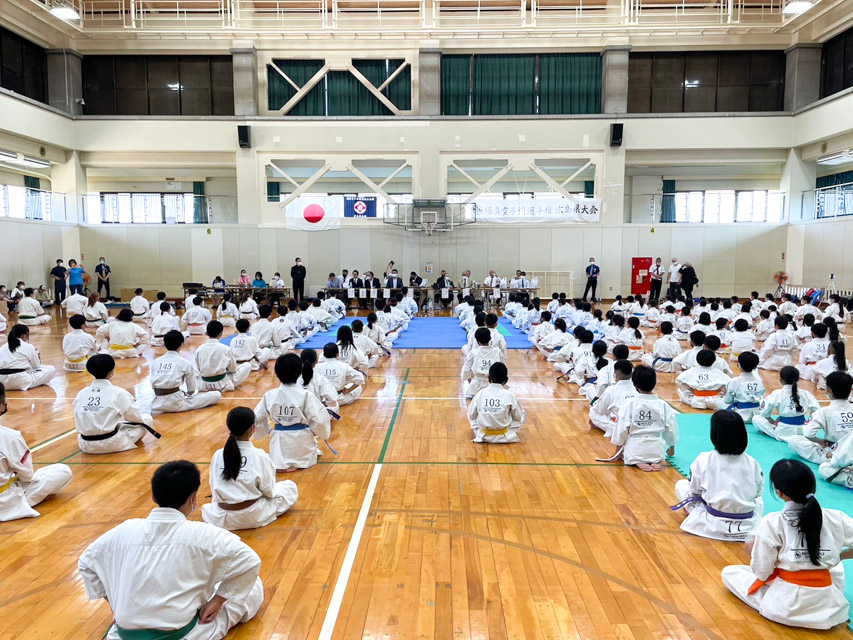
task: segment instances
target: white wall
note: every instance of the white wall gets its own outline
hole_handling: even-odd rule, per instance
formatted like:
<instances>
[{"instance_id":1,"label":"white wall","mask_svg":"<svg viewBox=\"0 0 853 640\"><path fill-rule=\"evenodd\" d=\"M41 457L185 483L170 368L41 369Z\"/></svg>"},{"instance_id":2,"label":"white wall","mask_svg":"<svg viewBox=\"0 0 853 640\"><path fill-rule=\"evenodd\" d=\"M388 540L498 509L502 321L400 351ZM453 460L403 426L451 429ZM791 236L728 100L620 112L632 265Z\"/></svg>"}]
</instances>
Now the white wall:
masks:
<instances>
[{"instance_id":1,"label":"white wall","mask_svg":"<svg viewBox=\"0 0 853 640\"><path fill-rule=\"evenodd\" d=\"M7 218L0 218L0 283L10 288L19 280L23 280L28 285L52 284L48 277L48 273L55 264L55 260L61 258L67 262L71 258L80 259L77 237L79 233L78 227L63 224L31 221L14 221Z\"/></svg>"},{"instance_id":2,"label":"white wall","mask_svg":"<svg viewBox=\"0 0 853 640\"><path fill-rule=\"evenodd\" d=\"M798 273L792 273L791 283L822 288L827 285L830 273L836 273L836 287L840 289L853 289L853 252L848 248L853 247L853 220L849 219L812 221L793 225L797 239L801 233L802 251L802 281L793 280Z\"/></svg>"}]
</instances>

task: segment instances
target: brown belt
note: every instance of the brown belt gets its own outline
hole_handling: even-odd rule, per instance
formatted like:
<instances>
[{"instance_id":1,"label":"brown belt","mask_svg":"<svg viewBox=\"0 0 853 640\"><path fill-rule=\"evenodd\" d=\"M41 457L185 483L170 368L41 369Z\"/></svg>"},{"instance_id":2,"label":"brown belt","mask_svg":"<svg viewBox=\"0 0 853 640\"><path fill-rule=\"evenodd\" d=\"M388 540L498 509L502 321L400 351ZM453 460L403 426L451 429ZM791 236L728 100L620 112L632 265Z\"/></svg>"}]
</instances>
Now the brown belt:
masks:
<instances>
[{"instance_id":1,"label":"brown belt","mask_svg":"<svg viewBox=\"0 0 853 640\"><path fill-rule=\"evenodd\" d=\"M220 508L227 511L237 511L245 509L251 506L261 499L262 495L255 498L232 504L221 503L217 503Z\"/></svg>"},{"instance_id":2,"label":"brown belt","mask_svg":"<svg viewBox=\"0 0 853 640\"><path fill-rule=\"evenodd\" d=\"M179 392L181 388L171 388L167 389L155 388L153 390L156 397L171 395Z\"/></svg>"}]
</instances>

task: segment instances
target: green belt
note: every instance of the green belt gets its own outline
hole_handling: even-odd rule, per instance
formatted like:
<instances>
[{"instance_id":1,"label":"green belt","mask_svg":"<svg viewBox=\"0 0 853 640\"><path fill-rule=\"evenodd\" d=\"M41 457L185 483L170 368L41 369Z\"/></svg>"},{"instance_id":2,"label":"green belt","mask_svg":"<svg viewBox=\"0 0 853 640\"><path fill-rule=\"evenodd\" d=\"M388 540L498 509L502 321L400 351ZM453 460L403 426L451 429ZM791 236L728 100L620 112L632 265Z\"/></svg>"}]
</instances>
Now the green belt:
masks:
<instances>
[{"instance_id":1,"label":"green belt","mask_svg":"<svg viewBox=\"0 0 853 640\"><path fill-rule=\"evenodd\" d=\"M209 383L216 382L223 380L226 376L226 374L224 373L216 376L208 377L202 376L202 380Z\"/></svg>"},{"instance_id":2,"label":"green belt","mask_svg":"<svg viewBox=\"0 0 853 640\"><path fill-rule=\"evenodd\" d=\"M124 629L117 625L115 625L117 633L122 640L179 640L186 637L196 625L198 621L198 615L195 615L187 625L177 630L169 631L146 629Z\"/></svg>"}]
</instances>

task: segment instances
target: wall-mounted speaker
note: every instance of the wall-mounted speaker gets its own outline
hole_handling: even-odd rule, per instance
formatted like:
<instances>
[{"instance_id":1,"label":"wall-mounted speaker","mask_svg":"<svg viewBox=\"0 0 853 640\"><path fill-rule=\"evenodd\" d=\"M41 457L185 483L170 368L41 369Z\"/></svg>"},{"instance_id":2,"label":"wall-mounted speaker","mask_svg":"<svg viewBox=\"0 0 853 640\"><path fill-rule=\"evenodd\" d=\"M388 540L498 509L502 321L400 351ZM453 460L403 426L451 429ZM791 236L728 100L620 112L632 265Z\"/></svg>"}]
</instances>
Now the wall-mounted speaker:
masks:
<instances>
[{"instance_id":1,"label":"wall-mounted speaker","mask_svg":"<svg viewBox=\"0 0 853 640\"><path fill-rule=\"evenodd\" d=\"M610 127L610 146L614 146L617 147L622 145L623 137L623 123L612 123Z\"/></svg>"},{"instance_id":2,"label":"wall-mounted speaker","mask_svg":"<svg viewBox=\"0 0 853 640\"><path fill-rule=\"evenodd\" d=\"M239 147L246 149L251 148L250 133L250 127L246 125L238 125L238 139ZM621 137L621 131L620 134Z\"/></svg>"}]
</instances>

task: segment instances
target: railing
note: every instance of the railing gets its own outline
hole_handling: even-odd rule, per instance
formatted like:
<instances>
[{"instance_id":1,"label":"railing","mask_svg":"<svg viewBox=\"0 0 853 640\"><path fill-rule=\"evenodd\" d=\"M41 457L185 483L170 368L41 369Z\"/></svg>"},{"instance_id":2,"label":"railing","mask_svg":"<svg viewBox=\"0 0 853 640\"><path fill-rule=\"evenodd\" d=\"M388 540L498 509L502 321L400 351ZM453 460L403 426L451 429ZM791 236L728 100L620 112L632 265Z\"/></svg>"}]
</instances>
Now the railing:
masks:
<instances>
[{"instance_id":1,"label":"railing","mask_svg":"<svg viewBox=\"0 0 853 640\"><path fill-rule=\"evenodd\" d=\"M0 187L0 217L28 220L53 221L63 222L67 220L66 194L20 186L3 184Z\"/></svg>"},{"instance_id":2,"label":"railing","mask_svg":"<svg viewBox=\"0 0 853 640\"><path fill-rule=\"evenodd\" d=\"M832 218L842 216L853 215L853 182L804 191L801 196L802 220Z\"/></svg>"},{"instance_id":3,"label":"railing","mask_svg":"<svg viewBox=\"0 0 853 640\"><path fill-rule=\"evenodd\" d=\"M237 224L238 220L236 196L215 195L196 195L185 193L89 193L84 200L85 218L88 224Z\"/></svg>"},{"instance_id":4,"label":"railing","mask_svg":"<svg viewBox=\"0 0 853 640\"><path fill-rule=\"evenodd\" d=\"M118 30L163 31L184 30L319 31L375 29L498 29L652 25L721 26L752 25L773 26L783 24L782 0L433 0L429 7L424 0L64 0L80 12L81 19L75 22L85 30Z\"/></svg>"},{"instance_id":5,"label":"railing","mask_svg":"<svg viewBox=\"0 0 853 640\"><path fill-rule=\"evenodd\" d=\"M772 190L706 190L680 191L665 196L672 198L671 210L664 216L664 193L637 194L626 193L624 197L625 222L639 224L683 223L706 224L726 224L745 223L778 224L785 222L785 192Z\"/></svg>"}]
</instances>

